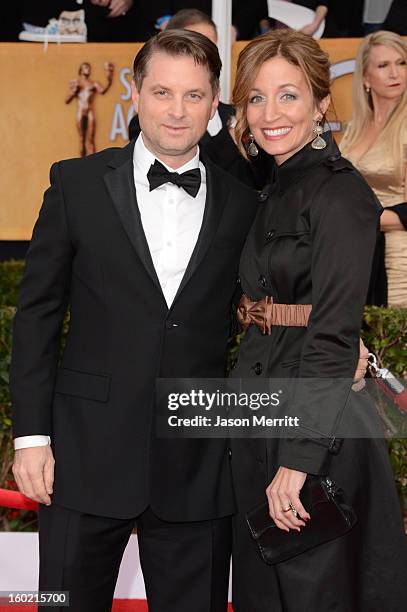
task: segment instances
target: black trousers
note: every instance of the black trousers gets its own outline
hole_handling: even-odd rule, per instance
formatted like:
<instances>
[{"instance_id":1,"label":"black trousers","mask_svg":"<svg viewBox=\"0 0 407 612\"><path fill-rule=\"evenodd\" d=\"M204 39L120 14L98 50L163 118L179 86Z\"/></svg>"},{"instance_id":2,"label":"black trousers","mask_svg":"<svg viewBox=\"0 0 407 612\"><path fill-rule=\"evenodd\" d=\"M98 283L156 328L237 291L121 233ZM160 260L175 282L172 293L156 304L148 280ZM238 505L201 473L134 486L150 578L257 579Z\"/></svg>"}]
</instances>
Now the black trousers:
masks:
<instances>
[{"instance_id":1,"label":"black trousers","mask_svg":"<svg viewBox=\"0 0 407 612\"><path fill-rule=\"evenodd\" d=\"M40 574L39 589L43 591L55 590L70 591L70 612L110 612L116 582L122 557L133 528L137 526L140 560L146 588L149 612L226 612L231 544L231 518L183 523L172 523L161 520L149 509L136 519L124 520L90 515L53 505L48 507L41 505L39 513L40 535ZM63 612L68 608L55 608Z\"/></svg>"}]
</instances>

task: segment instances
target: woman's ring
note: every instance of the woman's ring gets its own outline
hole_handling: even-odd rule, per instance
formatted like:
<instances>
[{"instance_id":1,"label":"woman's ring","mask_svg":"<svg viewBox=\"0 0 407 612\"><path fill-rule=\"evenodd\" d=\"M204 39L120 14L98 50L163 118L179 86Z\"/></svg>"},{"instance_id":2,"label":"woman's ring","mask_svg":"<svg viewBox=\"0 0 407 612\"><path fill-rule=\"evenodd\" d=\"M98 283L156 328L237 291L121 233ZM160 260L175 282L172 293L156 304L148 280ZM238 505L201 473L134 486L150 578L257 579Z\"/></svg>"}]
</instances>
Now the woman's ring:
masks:
<instances>
[{"instance_id":1,"label":"woman's ring","mask_svg":"<svg viewBox=\"0 0 407 612\"><path fill-rule=\"evenodd\" d=\"M292 512L295 518L299 517L298 516L298 512L295 507L291 504L290 505L290 509Z\"/></svg>"},{"instance_id":2,"label":"woman's ring","mask_svg":"<svg viewBox=\"0 0 407 612\"><path fill-rule=\"evenodd\" d=\"M291 504L290 506L289 506L286 508L282 508L283 513L284 512L287 512L291 510L292 510Z\"/></svg>"}]
</instances>

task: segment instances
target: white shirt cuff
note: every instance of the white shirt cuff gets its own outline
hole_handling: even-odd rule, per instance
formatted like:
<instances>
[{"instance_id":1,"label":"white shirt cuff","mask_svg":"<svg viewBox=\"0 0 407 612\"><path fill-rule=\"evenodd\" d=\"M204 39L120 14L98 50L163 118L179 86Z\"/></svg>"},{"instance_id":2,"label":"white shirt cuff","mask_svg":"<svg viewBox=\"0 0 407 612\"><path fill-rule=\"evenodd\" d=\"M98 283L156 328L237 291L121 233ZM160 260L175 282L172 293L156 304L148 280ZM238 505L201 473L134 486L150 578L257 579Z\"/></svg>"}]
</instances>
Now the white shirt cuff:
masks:
<instances>
[{"instance_id":1,"label":"white shirt cuff","mask_svg":"<svg viewBox=\"0 0 407 612\"><path fill-rule=\"evenodd\" d=\"M14 449L17 450L27 448L50 445L50 437L42 435L33 435L29 436L25 436L14 438Z\"/></svg>"}]
</instances>

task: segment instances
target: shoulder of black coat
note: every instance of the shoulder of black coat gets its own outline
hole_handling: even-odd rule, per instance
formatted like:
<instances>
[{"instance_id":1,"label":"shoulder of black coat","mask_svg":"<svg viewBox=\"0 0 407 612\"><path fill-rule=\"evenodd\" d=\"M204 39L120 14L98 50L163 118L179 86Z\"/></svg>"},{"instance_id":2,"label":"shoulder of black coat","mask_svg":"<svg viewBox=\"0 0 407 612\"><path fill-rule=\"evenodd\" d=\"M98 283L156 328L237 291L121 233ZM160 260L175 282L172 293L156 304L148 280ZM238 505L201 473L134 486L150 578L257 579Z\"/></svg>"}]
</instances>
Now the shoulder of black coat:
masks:
<instances>
[{"instance_id":1,"label":"shoulder of black coat","mask_svg":"<svg viewBox=\"0 0 407 612\"><path fill-rule=\"evenodd\" d=\"M85 170L100 166L101 165L105 166L122 148L118 147L110 147L96 153L83 157L65 159L58 162L64 169L77 170Z\"/></svg>"},{"instance_id":2,"label":"shoulder of black coat","mask_svg":"<svg viewBox=\"0 0 407 612\"><path fill-rule=\"evenodd\" d=\"M350 161L338 154L331 156L324 161L322 165L325 171L314 184L316 188L314 204L320 203L324 207L327 201L332 207L335 202L346 208L366 208L375 213L380 213L383 209L372 189L360 172L356 169Z\"/></svg>"},{"instance_id":3,"label":"shoulder of black coat","mask_svg":"<svg viewBox=\"0 0 407 612\"><path fill-rule=\"evenodd\" d=\"M345 174L349 175L346 181L350 188L351 187L349 195L352 200L357 193L367 196L378 211L382 211L382 206L370 186L362 175L353 164L339 153L331 155L324 161L324 165L330 172L332 177L331 186L335 184L338 186L341 182L341 175Z\"/></svg>"},{"instance_id":4,"label":"shoulder of black coat","mask_svg":"<svg viewBox=\"0 0 407 612\"><path fill-rule=\"evenodd\" d=\"M328 156L324 162L324 165L328 167L332 172L351 172L355 171L355 169L351 162L345 158L339 153L338 153Z\"/></svg>"}]
</instances>

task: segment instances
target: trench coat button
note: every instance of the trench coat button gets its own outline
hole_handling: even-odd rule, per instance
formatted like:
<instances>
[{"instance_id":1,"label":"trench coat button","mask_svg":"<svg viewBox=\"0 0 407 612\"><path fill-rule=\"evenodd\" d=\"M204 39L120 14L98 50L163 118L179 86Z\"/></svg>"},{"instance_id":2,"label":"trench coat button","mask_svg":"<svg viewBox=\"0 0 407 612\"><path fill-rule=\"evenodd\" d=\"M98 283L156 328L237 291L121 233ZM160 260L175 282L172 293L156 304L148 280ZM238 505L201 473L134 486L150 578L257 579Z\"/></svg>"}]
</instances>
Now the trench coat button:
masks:
<instances>
[{"instance_id":1,"label":"trench coat button","mask_svg":"<svg viewBox=\"0 0 407 612\"><path fill-rule=\"evenodd\" d=\"M179 327L179 323L177 323L171 320L167 320L165 324L166 329L174 329Z\"/></svg>"},{"instance_id":2,"label":"trench coat button","mask_svg":"<svg viewBox=\"0 0 407 612\"><path fill-rule=\"evenodd\" d=\"M231 459L232 457L232 452L231 448L228 448L227 450L229 458Z\"/></svg>"},{"instance_id":3,"label":"trench coat button","mask_svg":"<svg viewBox=\"0 0 407 612\"><path fill-rule=\"evenodd\" d=\"M254 371L256 375L260 375L262 373L263 369L262 364L260 362L256 362L252 368Z\"/></svg>"},{"instance_id":4,"label":"trench coat button","mask_svg":"<svg viewBox=\"0 0 407 612\"><path fill-rule=\"evenodd\" d=\"M338 152L337 154L331 155L328 157L328 161L333 162L338 161L341 157L341 156Z\"/></svg>"},{"instance_id":5,"label":"trench coat button","mask_svg":"<svg viewBox=\"0 0 407 612\"><path fill-rule=\"evenodd\" d=\"M259 193L258 200L261 202L263 202L267 200L268 198L268 192L266 191Z\"/></svg>"},{"instance_id":6,"label":"trench coat button","mask_svg":"<svg viewBox=\"0 0 407 612\"><path fill-rule=\"evenodd\" d=\"M262 274L261 274L258 279L258 281L261 287L265 288L267 284L266 279L266 277Z\"/></svg>"},{"instance_id":7,"label":"trench coat button","mask_svg":"<svg viewBox=\"0 0 407 612\"><path fill-rule=\"evenodd\" d=\"M270 241L275 235L275 229L274 231L273 229L268 231L265 238L266 238L266 242Z\"/></svg>"}]
</instances>

